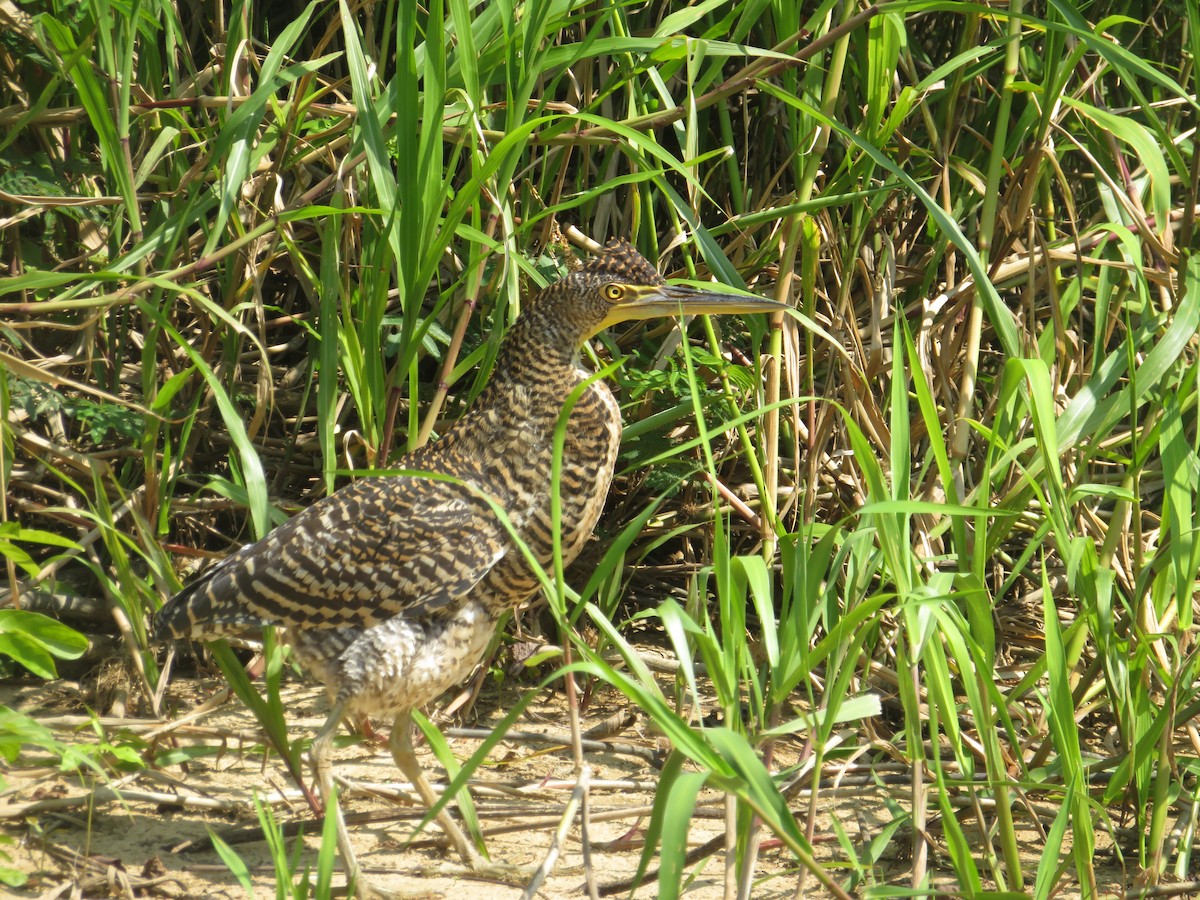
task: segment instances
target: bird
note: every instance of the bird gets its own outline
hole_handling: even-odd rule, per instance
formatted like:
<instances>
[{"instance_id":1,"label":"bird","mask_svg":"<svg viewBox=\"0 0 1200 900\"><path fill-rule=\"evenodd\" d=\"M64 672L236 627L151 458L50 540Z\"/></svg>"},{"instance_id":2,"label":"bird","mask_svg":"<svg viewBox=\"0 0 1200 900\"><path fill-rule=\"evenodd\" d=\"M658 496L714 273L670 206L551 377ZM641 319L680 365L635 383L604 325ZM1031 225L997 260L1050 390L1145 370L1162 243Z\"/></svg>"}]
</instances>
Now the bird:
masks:
<instances>
[{"instance_id":1,"label":"bird","mask_svg":"<svg viewBox=\"0 0 1200 900\"><path fill-rule=\"evenodd\" d=\"M166 603L155 617L155 637L161 640L212 640L278 626L302 666L326 685L331 701L328 716L311 743L310 758L327 810L332 796L331 743L344 717L392 717L389 745L396 764L429 808L438 800L415 756L411 740L411 713L465 680L479 663L503 615L529 602L541 584L527 553L543 568L553 564L557 526L563 565L570 564L593 534L613 477L622 431L621 408L607 384L581 363L581 347L604 328L626 321L686 314L779 312L787 305L761 298L672 285L626 241L617 239L527 301L501 344L489 383L469 410L436 440L404 456L395 464L400 473L364 476L321 499L256 542L245 546L207 569ZM483 876L505 874L478 850L443 807L435 819L467 867ZM336 825L338 848L352 883L366 885L339 808ZM566 416L559 466L558 518L554 514L555 433Z\"/></svg>"}]
</instances>

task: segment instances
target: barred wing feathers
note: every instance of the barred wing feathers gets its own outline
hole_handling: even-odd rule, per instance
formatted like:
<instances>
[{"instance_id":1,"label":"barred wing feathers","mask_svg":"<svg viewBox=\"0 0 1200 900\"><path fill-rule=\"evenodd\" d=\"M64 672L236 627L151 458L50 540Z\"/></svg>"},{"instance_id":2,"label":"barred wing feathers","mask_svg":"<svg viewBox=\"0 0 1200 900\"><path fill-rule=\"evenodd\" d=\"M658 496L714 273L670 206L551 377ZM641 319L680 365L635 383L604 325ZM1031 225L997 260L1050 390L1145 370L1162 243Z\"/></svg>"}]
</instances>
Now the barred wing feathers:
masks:
<instances>
[{"instance_id":1,"label":"barred wing feathers","mask_svg":"<svg viewBox=\"0 0 1200 900\"><path fill-rule=\"evenodd\" d=\"M432 612L469 592L513 546L508 529L486 499L461 483L411 476L386 476L361 479L314 504L253 545L247 545L201 574L163 607L156 618L157 637L207 639L257 629L269 624L306 629L369 627L398 615ZM520 512L509 511L510 524L520 527Z\"/></svg>"}]
</instances>

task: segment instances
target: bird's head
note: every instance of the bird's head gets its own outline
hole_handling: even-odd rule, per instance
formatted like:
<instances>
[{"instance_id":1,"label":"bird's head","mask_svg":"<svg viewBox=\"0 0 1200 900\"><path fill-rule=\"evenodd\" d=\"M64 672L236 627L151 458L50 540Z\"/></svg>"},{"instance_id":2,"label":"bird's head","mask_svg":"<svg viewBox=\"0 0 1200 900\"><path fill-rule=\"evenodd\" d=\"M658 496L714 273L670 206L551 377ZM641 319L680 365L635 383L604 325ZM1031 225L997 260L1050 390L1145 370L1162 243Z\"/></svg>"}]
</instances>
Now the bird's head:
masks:
<instances>
[{"instance_id":1,"label":"bird's head","mask_svg":"<svg viewBox=\"0 0 1200 900\"><path fill-rule=\"evenodd\" d=\"M613 325L632 320L695 314L748 313L776 312L787 308L784 304L757 297L717 292L667 284L652 265L624 240L612 240L601 251L547 290L558 295L561 313L570 317L584 340Z\"/></svg>"}]
</instances>

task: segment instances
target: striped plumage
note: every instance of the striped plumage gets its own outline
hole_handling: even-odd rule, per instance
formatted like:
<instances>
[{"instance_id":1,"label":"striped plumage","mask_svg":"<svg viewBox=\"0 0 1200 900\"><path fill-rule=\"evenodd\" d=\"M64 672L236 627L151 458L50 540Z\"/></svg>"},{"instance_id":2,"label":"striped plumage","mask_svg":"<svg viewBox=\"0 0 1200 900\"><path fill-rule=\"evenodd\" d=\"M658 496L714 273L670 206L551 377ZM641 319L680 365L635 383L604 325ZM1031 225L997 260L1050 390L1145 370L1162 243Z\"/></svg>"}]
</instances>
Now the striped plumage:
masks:
<instances>
[{"instance_id":1,"label":"striped plumage","mask_svg":"<svg viewBox=\"0 0 1200 900\"><path fill-rule=\"evenodd\" d=\"M399 460L394 467L413 474L365 477L321 500L268 535L213 566L162 607L155 623L159 637L205 639L244 632L269 624L282 626L300 661L330 687L331 715L312 746L323 796L332 788L328 756L334 732L347 712L396 717L391 743L396 760L428 804L434 797L416 764L409 741L409 713L464 679L477 664L502 613L525 602L539 585L514 533L545 567L553 556L551 488L555 431L568 397L592 375L578 363L580 345L602 328L623 320L689 312L758 312L780 308L769 301L667 286L654 268L625 242L610 242L603 252L541 292L522 313L504 339L489 386L466 415L435 442ZM582 389L569 414L561 463L561 544L564 563L574 559L591 534L602 509L613 472L621 431L620 409L607 385L596 379ZM485 864L445 812L437 818L465 860L477 870ZM353 874L358 872L344 827L339 821L339 846Z\"/></svg>"}]
</instances>

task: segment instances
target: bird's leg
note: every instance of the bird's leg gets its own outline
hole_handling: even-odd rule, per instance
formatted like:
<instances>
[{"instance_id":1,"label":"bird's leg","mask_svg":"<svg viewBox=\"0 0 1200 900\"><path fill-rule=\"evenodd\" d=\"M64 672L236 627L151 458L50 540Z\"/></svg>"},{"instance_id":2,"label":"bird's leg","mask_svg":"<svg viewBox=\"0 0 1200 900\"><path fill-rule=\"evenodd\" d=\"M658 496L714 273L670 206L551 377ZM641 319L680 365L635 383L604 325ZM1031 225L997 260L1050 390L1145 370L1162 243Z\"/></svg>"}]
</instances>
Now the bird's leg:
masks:
<instances>
[{"instance_id":1,"label":"bird's leg","mask_svg":"<svg viewBox=\"0 0 1200 900\"><path fill-rule=\"evenodd\" d=\"M331 761L333 739L341 723L345 710L345 703L334 702L325 722L311 743L310 756L316 775L325 815L329 816L333 797L333 781ZM335 807L337 844L346 867L348 881L355 885L361 896L365 886L357 859L349 838L340 803Z\"/></svg>"},{"instance_id":2,"label":"bird's leg","mask_svg":"<svg viewBox=\"0 0 1200 900\"><path fill-rule=\"evenodd\" d=\"M518 884L528 881L533 873L532 869L489 861L474 845L444 807L436 816L437 821L454 846L470 874L483 878ZM390 745L393 757L397 765L411 783L430 810L439 799L425 777L414 751L411 740L411 711L405 711L397 716L391 734ZM461 874L461 870L456 867L441 866L433 870L438 874Z\"/></svg>"},{"instance_id":3,"label":"bird's leg","mask_svg":"<svg viewBox=\"0 0 1200 900\"><path fill-rule=\"evenodd\" d=\"M396 717L390 737L390 746L393 757L397 765L416 790L428 809L432 809L439 799L426 779L414 751L411 739L412 720L410 711L404 711ZM465 864L472 869L477 869L486 861L450 815L445 807L435 816L439 824L456 849Z\"/></svg>"}]
</instances>

